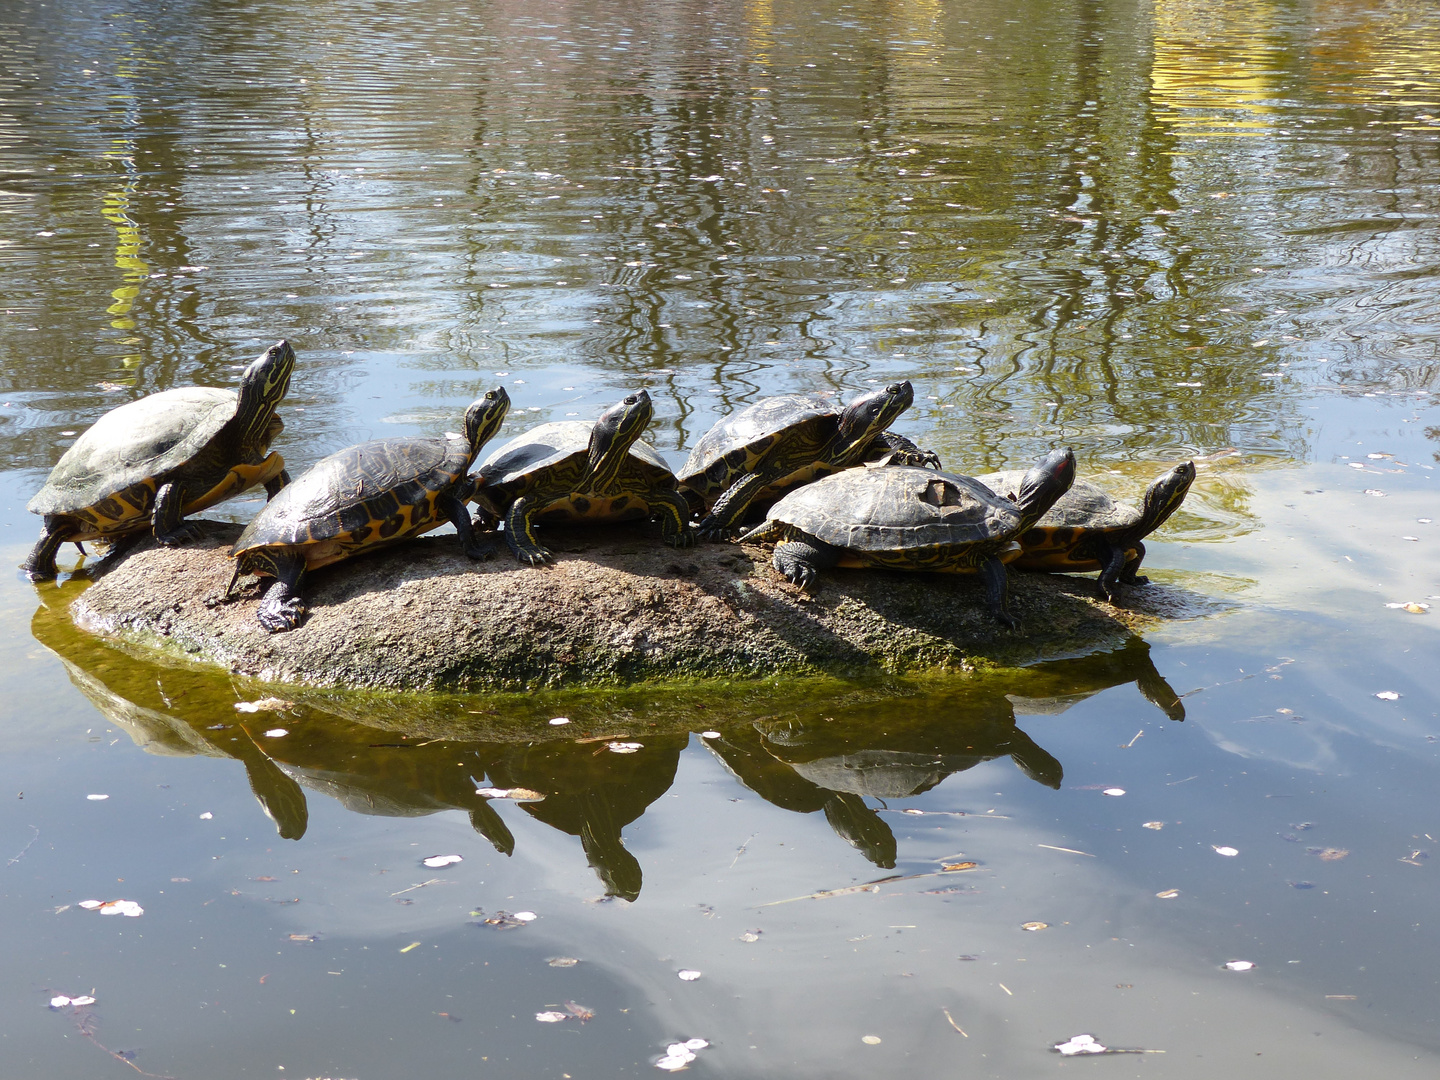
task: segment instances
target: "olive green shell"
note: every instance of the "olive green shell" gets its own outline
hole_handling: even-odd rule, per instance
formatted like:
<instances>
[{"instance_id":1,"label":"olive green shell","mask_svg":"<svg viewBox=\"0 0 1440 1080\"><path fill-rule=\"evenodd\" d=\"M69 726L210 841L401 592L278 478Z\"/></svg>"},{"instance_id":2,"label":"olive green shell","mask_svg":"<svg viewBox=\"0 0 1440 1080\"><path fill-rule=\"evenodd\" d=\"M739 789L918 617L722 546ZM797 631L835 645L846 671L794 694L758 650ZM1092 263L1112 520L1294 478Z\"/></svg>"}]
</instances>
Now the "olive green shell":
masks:
<instances>
[{"instance_id":1,"label":"olive green shell","mask_svg":"<svg viewBox=\"0 0 1440 1080\"><path fill-rule=\"evenodd\" d=\"M895 552L959 552L967 549L1002 544L1018 531L1022 518L1016 506L973 478L914 466L852 468L792 491L769 509L766 526L776 523L790 526L833 546L868 555Z\"/></svg>"},{"instance_id":2,"label":"olive green shell","mask_svg":"<svg viewBox=\"0 0 1440 1080\"><path fill-rule=\"evenodd\" d=\"M820 448L835 434L843 406L836 398L818 394L793 394L766 398L718 421L697 443L678 475L680 484L701 496L709 506L740 477L752 471L761 459L775 450L791 459L796 471L783 479L787 484L807 480L822 463L816 460Z\"/></svg>"},{"instance_id":3,"label":"olive green shell","mask_svg":"<svg viewBox=\"0 0 1440 1080\"><path fill-rule=\"evenodd\" d=\"M201 387L183 387L157 393L120 406L102 416L76 440L55 466L42 489L26 504L29 511L43 515L73 514L102 507L109 500L117 503L98 516L115 522L146 515L152 502L134 489L147 488L151 497L160 478L194 460L236 415L239 398L235 390Z\"/></svg>"},{"instance_id":4,"label":"olive green shell","mask_svg":"<svg viewBox=\"0 0 1440 1080\"><path fill-rule=\"evenodd\" d=\"M1067 536L1104 531L1118 532L1132 528L1140 522L1142 513L1139 508L1117 501L1104 490L1092 483L1077 479L1069 489L1026 535L1033 533L1041 534L1051 543L1059 539L1062 532ZM1019 489L1024 470L1012 470L983 475L976 478L999 494L1006 495Z\"/></svg>"},{"instance_id":5,"label":"olive green shell","mask_svg":"<svg viewBox=\"0 0 1440 1080\"><path fill-rule=\"evenodd\" d=\"M516 436L490 453L477 469L477 500L497 514L521 495L538 488L560 498L576 490L587 468L589 443L595 424L581 421L561 421L544 424ZM629 447L625 467L619 472L612 490L601 496L577 496L540 513L535 520L610 520L648 516L647 496L676 488L675 476L656 449L638 439Z\"/></svg>"},{"instance_id":6,"label":"olive green shell","mask_svg":"<svg viewBox=\"0 0 1440 1080\"><path fill-rule=\"evenodd\" d=\"M438 498L464 477L470 461L470 446L464 437L406 437L370 441L355 445L324 458L277 493L251 521L232 548L232 557L263 547L324 548L306 552L307 567L314 568L343 558L357 551L440 527L449 521L437 507Z\"/></svg>"}]
</instances>

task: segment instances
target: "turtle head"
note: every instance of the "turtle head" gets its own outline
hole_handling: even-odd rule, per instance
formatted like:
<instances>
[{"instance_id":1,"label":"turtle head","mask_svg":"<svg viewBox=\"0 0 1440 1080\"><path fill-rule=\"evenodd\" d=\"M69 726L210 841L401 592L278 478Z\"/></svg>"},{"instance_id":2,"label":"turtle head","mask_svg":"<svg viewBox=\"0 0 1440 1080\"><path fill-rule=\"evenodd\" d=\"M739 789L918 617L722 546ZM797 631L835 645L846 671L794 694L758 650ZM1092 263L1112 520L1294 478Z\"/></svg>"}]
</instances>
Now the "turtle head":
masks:
<instances>
[{"instance_id":1,"label":"turtle head","mask_svg":"<svg viewBox=\"0 0 1440 1080\"><path fill-rule=\"evenodd\" d=\"M272 425L276 408L287 393L296 358L288 341L281 340L267 350L247 367L241 379L235 420L240 426L240 440L244 445L265 448L280 429Z\"/></svg>"},{"instance_id":2,"label":"turtle head","mask_svg":"<svg viewBox=\"0 0 1440 1080\"><path fill-rule=\"evenodd\" d=\"M630 447L640 436L651 420L653 408L648 392L642 388L631 394L604 412L595 423L589 442L585 483L592 490L606 490L623 465Z\"/></svg>"},{"instance_id":3,"label":"turtle head","mask_svg":"<svg viewBox=\"0 0 1440 1080\"><path fill-rule=\"evenodd\" d=\"M1054 449L1026 472L1014 500L1021 514L1021 533L1032 527L1072 486L1076 475L1076 461L1072 450L1068 448Z\"/></svg>"},{"instance_id":4,"label":"turtle head","mask_svg":"<svg viewBox=\"0 0 1440 1080\"><path fill-rule=\"evenodd\" d=\"M472 463L482 447L497 433L508 411L510 400L507 391L501 386L487 392L467 408L464 420L464 434L470 448L470 459Z\"/></svg>"},{"instance_id":5,"label":"turtle head","mask_svg":"<svg viewBox=\"0 0 1440 1080\"><path fill-rule=\"evenodd\" d=\"M1155 480L1146 490L1141 513L1144 533L1148 534L1166 521L1183 502L1196 476L1196 468L1193 462L1187 461L1178 464Z\"/></svg>"},{"instance_id":6,"label":"turtle head","mask_svg":"<svg viewBox=\"0 0 1440 1080\"><path fill-rule=\"evenodd\" d=\"M844 448L839 456L842 461L857 460L870 445L875 437L885 430L913 403L914 395L912 384L907 380L883 388L857 398L843 409L838 422L839 436Z\"/></svg>"}]
</instances>

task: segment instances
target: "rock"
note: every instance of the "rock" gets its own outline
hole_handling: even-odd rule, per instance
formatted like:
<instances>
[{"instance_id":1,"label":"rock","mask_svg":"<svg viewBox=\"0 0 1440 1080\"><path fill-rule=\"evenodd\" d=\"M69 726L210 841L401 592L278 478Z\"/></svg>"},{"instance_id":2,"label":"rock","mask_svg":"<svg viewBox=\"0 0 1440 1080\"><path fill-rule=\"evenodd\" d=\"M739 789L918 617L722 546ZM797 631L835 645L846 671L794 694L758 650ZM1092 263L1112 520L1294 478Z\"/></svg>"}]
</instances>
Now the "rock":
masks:
<instances>
[{"instance_id":1,"label":"rock","mask_svg":"<svg viewBox=\"0 0 1440 1080\"><path fill-rule=\"evenodd\" d=\"M305 584L310 617L295 631L271 636L254 619L262 585L257 578L243 578L233 599L224 598L234 567L226 552L241 528L207 521L204 540L169 550L147 542L106 568L70 607L78 626L128 646L139 646L267 681L327 687L474 691L627 684L646 680L889 673L1010 666L1117 646L1160 616L1188 613L1184 594L1161 585L1136 591L1131 609L1117 609L1094 598L1094 579L1012 572L1010 606L1022 629L1008 632L990 618L977 580L951 575L839 570L825 575L812 596L790 585L770 568L768 547L711 544L679 551L665 547L645 525L546 530L558 561L542 568L520 567L503 551L487 563L465 559L450 534L426 537L312 573Z\"/></svg>"}]
</instances>

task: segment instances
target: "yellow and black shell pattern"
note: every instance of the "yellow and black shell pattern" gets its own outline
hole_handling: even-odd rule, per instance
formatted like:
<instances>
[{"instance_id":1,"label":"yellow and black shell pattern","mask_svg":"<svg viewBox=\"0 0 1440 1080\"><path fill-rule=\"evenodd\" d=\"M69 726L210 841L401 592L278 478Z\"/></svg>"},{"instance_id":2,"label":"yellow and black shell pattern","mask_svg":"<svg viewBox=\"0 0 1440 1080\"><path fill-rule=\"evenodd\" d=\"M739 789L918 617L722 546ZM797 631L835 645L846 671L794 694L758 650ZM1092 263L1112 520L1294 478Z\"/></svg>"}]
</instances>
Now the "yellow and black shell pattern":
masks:
<instances>
[{"instance_id":1,"label":"yellow and black shell pattern","mask_svg":"<svg viewBox=\"0 0 1440 1080\"><path fill-rule=\"evenodd\" d=\"M304 554L307 570L327 565L358 552L428 532L450 522L437 505L438 498L464 477L470 461L470 444L462 437L403 437L362 442L324 458L280 491L252 520L232 548L232 557L265 547L291 549Z\"/></svg>"},{"instance_id":2,"label":"yellow and black shell pattern","mask_svg":"<svg viewBox=\"0 0 1440 1080\"><path fill-rule=\"evenodd\" d=\"M476 502L495 516L502 516L506 507L522 496L537 491L547 504L534 515L534 522L545 524L632 520L650 516L652 498L662 492L676 490L675 474L652 446L638 439L630 445L626 459L609 490L602 493L578 491L587 469L589 444L595 424L582 421L559 421L540 425L516 436L490 453L476 470L477 482Z\"/></svg>"},{"instance_id":3,"label":"yellow and black shell pattern","mask_svg":"<svg viewBox=\"0 0 1440 1080\"><path fill-rule=\"evenodd\" d=\"M820 458L821 450L835 435L843 406L836 398L816 393L782 395L766 398L719 420L696 444L677 476L682 487L703 499L707 509L739 478L754 471L762 458L772 464L780 461L790 466L762 495L785 489L832 471Z\"/></svg>"},{"instance_id":4,"label":"yellow and black shell pattern","mask_svg":"<svg viewBox=\"0 0 1440 1080\"><path fill-rule=\"evenodd\" d=\"M925 571L972 572L992 555L1009 564L1022 550L1014 541L1022 522L1020 509L974 478L915 466L852 468L792 491L768 510L766 523L742 539L797 538L800 533L844 551L839 566L872 566Z\"/></svg>"},{"instance_id":5,"label":"yellow and black shell pattern","mask_svg":"<svg viewBox=\"0 0 1440 1080\"><path fill-rule=\"evenodd\" d=\"M1036 523L1018 538L1024 551L1015 565L1021 569L1057 572L1079 572L1103 570L1110 550L1118 545L1128 547L1132 558L1138 550L1134 546L1163 523L1183 500L1196 473L1192 462L1181 462L1155 480L1148 488L1142 508L1119 501L1099 486L1079 479ZM982 475L978 479L997 492L1008 495L1018 489L1024 472L1015 470Z\"/></svg>"},{"instance_id":6,"label":"yellow and black shell pattern","mask_svg":"<svg viewBox=\"0 0 1440 1080\"><path fill-rule=\"evenodd\" d=\"M236 415L239 398L235 391L220 388L186 387L162 391L123 405L103 415L68 448L39 492L26 504L30 512L47 516L63 515L76 523L75 539L121 534L148 525L156 494L165 477L193 461ZM195 513L237 492L223 463L214 478L224 489L201 492L181 509L184 514ZM279 419L271 420L278 433Z\"/></svg>"}]
</instances>

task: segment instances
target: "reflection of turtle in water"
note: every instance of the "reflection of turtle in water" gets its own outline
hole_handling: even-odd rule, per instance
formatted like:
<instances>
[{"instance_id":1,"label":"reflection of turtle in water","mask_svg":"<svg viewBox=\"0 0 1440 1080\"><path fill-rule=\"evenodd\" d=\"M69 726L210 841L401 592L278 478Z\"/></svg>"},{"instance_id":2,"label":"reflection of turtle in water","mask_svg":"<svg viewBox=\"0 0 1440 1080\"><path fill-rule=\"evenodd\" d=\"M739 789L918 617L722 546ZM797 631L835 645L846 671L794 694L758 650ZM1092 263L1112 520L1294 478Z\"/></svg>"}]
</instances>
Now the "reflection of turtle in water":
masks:
<instances>
[{"instance_id":1,"label":"reflection of turtle in water","mask_svg":"<svg viewBox=\"0 0 1440 1080\"><path fill-rule=\"evenodd\" d=\"M1113 603L1119 598L1119 584L1142 585L1149 579L1136 573L1146 553L1142 539L1163 524L1181 505L1197 473L1193 461L1179 463L1150 484L1139 508L1118 502L1096 485L1079 479L1037 522L1018 537L1024 553L1012 564L1020 569L1060 572L1100 571L1099 584L1102 596ZM1017 489L1023 476L1017 471L988 474L977 478L996 492L1007 495Z\"/></svg>"},{"instance_id":2,"label":"reflection of turtle in water","mask_svg":"<svg viewBox=\"0 0 1440 1080\"><path fill-rule=\"evenodd\" d=\"M1062 765L1014 724L1008 703L997 695L988 695L983 706L993 716L974 716L974 702L958 720L953 711L918 729L882 735L868 716L864 722L829 719L812 725L793 720L769 720L727 728L721 737L708 739L705 744L747 786L778 807L801 813L822 811L833 831L877 866L888 870L897 864L897 841L889 826L867 800L880 802L923 794L952 774L1007 754L1031 778L1048 787L1058 788L1063 774Z\"/></svg>"},{"instance_id":3,"label":"reflection of turtle in water","mask_svg":"<svg viewBox=\"0 0 1440 1080\"><path fill-rule=\"evenodd\" d=\"M271 498L287 483L282 456L267 450L284 425L274 411L287 392L296 357L288 343L281 340L248 366L237 391L205 387L175 388L132 401L103 415L70 446L26 508L45 517L42 535L21 568L34 581L56 577L55 557L61 543L101 540L128 546L149 528L160 545L178 545L199 535L199 526L183 518L262 483Z\"/></svg>"},{"instance_id":4,"label":"reflection of turtle in water","mask_svg":"<svg viewBox=\"0 0 1440 1080\"><path fill-rule=\"evenodd\" d=\"M296 628L306 613L300 590L305 573L365 551L382 548L453 522L465 554L477 560L491 555L494 539L473 536L467 502L474 483L465 475L480 449L500 427L510 403L504 387L487 392L467 409L462 438L392 438L361 443L322 459L270 501L249 524L230 550L237 563L230 588L243 572L275 578L256 611L259 623L272 633Z\"/></svg>"},{"instance_id":5,"label":"reflection of turtle in water","mask_svg":"<svg viewBox=\"0 0 1440 1080\"><path fill-rule=\"evenodd\" d=\"M477 523L487 528L503 516L508 544L517 561L534 565L552 561L554 555L535 538L534 524L630 520L659 515L664 541L680 548L694 544L688 506L678 490L673 472L655 450L640 439L654 412L648 392L640 389L606 411L594 424L576 421L549 422L517 436L490 453L478 468Z\"/></svg>"},{"instance_id":6,"label":"reflection of turtle in water","mask_svg":"<svg viewBox=\"0 0 1440 1080\"><path fill-rule=\"evenodd\" d=\"M740 527L752 504L761 509L787 488L882 457L893 463L939 467L939 457L884 429L913 403L913 388L907 380L864 395L841 409L833 399L819 394L795 394L766 398L721 419L700 439L680 472L680 483L699 510L710 510L698 527L701 540L719 540L733 535Z\"/></svg>"},{"instance_id":7,"label":"reflection of turtle in water","mask_svg":"<svg viewBox=\"0 0 1440 1080\"><path fill-rule=\"evenodd\" d=\"M850 566L979 574L985 586L987 603L997 619L1011 628L1017 624L1006 608L1007 579L1005 565L1021 554L1015 540L1067 490L1074 477L1074 456L1069 450L1055 450L1024 475L1015 500L1002 498L971 477L909 466L851 469L793 491L771 507L766 521L740 538L747 541L777 540L772 563L787 579L805 588L824 567Z\"/></svg>"}]
</instances>

